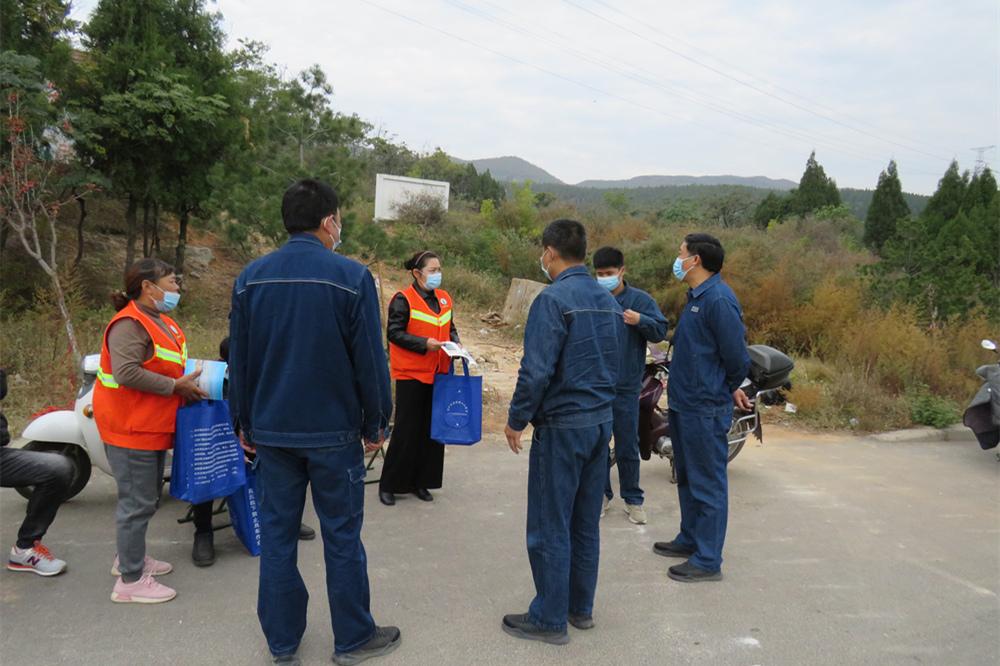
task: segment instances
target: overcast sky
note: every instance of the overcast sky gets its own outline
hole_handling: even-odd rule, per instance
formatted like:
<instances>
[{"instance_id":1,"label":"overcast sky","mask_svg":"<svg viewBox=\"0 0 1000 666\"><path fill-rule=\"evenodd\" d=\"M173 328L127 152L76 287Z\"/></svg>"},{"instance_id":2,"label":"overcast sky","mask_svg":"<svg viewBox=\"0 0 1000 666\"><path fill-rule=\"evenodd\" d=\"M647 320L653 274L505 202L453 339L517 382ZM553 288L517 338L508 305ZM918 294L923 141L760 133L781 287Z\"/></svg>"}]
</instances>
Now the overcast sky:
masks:
<instances>
[{"instance_id":1,"label":"overcast sky","mask_svg":"<svg viewBox=\"0 0 1000 666\"><path fill-rule=\"evenodd\" d=\"M841 186L872 188L890 158L897 159L905 191L930 193L953 157L963 169L975 166L974 146L1000 144L1000 4L996 0L858 1L590 0L222 0L212 4L223 14L230 45L244 37L269 43L271 58L292 74L316 62L325 69L333 85L337 110L357 114L418 151L440 148L465 159L517 154L571 183L590 178L614 179L646 174L757 175L798 180L810 149ZM75 16L84 21L97 0L77 0ZM999 164L995 147L985 155L991 165Z\"/></svg>"}]
</instances>

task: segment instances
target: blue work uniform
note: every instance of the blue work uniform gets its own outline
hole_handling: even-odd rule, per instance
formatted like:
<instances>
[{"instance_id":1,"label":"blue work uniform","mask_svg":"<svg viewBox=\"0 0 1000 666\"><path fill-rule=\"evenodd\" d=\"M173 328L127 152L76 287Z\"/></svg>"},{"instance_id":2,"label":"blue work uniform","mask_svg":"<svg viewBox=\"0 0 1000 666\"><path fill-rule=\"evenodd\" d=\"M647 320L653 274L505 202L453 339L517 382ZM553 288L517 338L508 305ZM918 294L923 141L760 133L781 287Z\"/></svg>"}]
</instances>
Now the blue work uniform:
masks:
<instances>
[{"instance_id":1,"label":"blue work uniform","mask_svg":"<svg viewBox=\"0 0 1000 666\"><path fill-rule=\"evenodd\" d=\"M230 321L230 399L235 419L248 440L257 445L261 545L258 617L273 656L294 654L306 628L308 593L297 566L299 531L308 485L320 524L324 548L328 600L337 654L351 651L368 642L376 631L370 608L366 553L362 541L365 469L362 438L375 440L387 425L392 408L388 368L382 341L379 301L372 276L364 265L331 252L312 234L294 234L283 247L251 263L237 278L233 291Z\"/></svg>"},{"instance_id":2,"label":"blue work uniform","mask_svg":"<svg viewBox=\"0 0 1000 666\"><path fill-rule=\"evenodd\" d=\"M646 360L647 343L660 343L667 335L668 323L654 300L648 293L625 283L624 288L615 298L623 310L632 310L640 314L640 321L635 325L627 325L622 355L621 375L613 407L613 433L621 496L628 505L642 505L644 499L642 490L639 484L640 472L639 440L638 433L639 399ZM605 496L610 500L614 495L611 484L609 465L605 488Z\"/></svg>"},{"instance_id":3,"label":"blue work uniform","mask_svg":"<svg viewBox=\"0 0 1000 666\"><path fill-rule=\"evenodd\" d=\"M727 434L731 426L733 406L732 394L747 376L750 365L741 308L734 293L717 273L688 293L687 302L676 326L668 385L669 423L675 461L681 518L680 532L675 540L677 546L694 550L689 562L705 571L720 571L728 511L728 488L727 473L728 445Z\"/></svg>"},{"instance_id":4,"label":"blue work uniform","mask_svg":"<svg viewBox=\"0 0 1000 666\"><path fill-rule=\"evenodd\" d=\"M530 621L545 630L564 631L569 614L591 616L598 574L600 513L613 415L612 409L619 372L620 352L624 330L622 310L610 293L593 279L582 265L564 270L532 303L525 329L524 352L507 424L519 432L531 422L534 428L529 457L527 524L527 550L537 593L529 608Z\"/></svg>"}]
</instances>

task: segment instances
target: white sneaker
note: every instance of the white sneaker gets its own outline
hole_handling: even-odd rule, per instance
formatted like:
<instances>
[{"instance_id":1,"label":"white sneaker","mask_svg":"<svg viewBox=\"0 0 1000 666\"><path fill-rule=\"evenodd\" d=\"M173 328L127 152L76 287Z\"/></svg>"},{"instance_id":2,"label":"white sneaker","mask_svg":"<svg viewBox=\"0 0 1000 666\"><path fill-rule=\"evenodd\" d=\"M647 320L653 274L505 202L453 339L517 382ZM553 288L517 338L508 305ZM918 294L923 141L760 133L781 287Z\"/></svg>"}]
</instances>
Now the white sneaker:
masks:
<instances>
[{"instance_id":1,"label":"white sneaker","mask_svg":"<svg viewBox=\"0 0 1000 666\"><path fill-rule=\"evenodd\" d=\"M642 525L646 524L647 520L646 513L642 505L634 505L626 504L625 510L631 523Z\"/></svg>"},{"instance_id":2,"label":"white sneaker","mask_svg":"<svg viewBox=\"0 0 1000 666\"><path fill-rule=\"evenodd\" d=\"M146 554L144 561L143 575L147 575L158 576L170 573L173 569L172 565L167 562L157 560ZM116 554L111 571L111 575L117 577L121 575L119 568L119 559Z\"/></svg>"},{"instance_id":3,"label":"white sneaker","mask_svg":"<svg viewBox=\"0 0 1000 666\"><path fill-rule=\"evenodd\" d=\"M42 576L55 576L66 570L67 565L65 561L55 558L47 548L37 539L31 548L23 549L12 547L7 564L8 569L14 571L26 571L35 573Z\"/></svg>"},{"instance_id":4,"label":"white sneaker","mask_svg":"<svg viewBox=\"0 0 1000 666\"><path fill-rule=\"evenodd\" d=\"M602 507L600 515L602 519L606 514L607 510L611 500L605 496L603 499Z\"/></svg>"}]
</instances>

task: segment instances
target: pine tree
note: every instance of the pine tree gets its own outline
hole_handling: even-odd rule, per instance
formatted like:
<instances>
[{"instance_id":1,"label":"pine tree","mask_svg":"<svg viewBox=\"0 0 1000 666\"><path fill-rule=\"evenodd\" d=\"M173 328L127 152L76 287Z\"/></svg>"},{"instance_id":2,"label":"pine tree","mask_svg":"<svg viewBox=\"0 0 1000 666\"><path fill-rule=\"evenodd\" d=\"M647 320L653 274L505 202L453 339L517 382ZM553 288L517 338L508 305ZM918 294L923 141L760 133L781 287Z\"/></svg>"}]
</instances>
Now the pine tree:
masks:
<instances>
[{"instance_id":1,"label":"pine tree","mask_svg":"<svg viewBox=\"0 0 1000 666\"><path fill-rule=\"evenodd\" d=\"M901 219L910 215L909 207L904 199L895 161L893 159L885 170L881 172L865 221L864 243L877 253L881 253L883 247L886 241L895 235L897 222Z\"/></svg>"},{"instance_id":2,"label":"pine tree","mask_svg":"<svg viewBox=\"0 0 1000 666\"><path fill-rule=\"evenodd\" d=\"M815 159L815 150L810 155L798 187L791 194L788 213L803 216L825 206L837 206L841 204L839 191L834 180L827 176L823 168Z\"/></svg>"},{"instance_id":3,"label":"pine tree","mask_svg":"<svg viewBox=\"0 0 1000 666\"><path fill-rule=\"evenodd\" d=\"M932 236L936 236L943 226L957 215L963 204L969 183L969 173L960 174L957 161L952 161L939 183L937 189L929 201L921 216L927 221L927 229Z\"/></svg>"}]
</instances>

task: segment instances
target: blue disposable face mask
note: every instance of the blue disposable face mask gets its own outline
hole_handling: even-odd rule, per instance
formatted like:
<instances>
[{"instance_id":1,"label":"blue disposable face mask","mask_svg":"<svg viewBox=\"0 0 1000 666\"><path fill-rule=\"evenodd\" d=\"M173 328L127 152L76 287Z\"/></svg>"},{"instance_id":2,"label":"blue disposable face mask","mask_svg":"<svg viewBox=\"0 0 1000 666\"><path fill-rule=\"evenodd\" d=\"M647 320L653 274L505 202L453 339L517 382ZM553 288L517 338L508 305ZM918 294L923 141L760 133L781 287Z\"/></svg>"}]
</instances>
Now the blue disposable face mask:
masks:
<instances>
[{"instance_id":1,"label":"blue disposable face mask","mask_svg":"<svg viewBox=\"0 0 1000 666\"><path fill-rule=\"evenodd\" d=\"M154 300L155 307L159 312L166 313L171 311L177 307L181 296L179 292L168 292L156 285L164 295L162 300Z\"/></svg>"},{"instance_id":2,"label":"blue disposable face mask","mask_svg":"<svg viewBox=\"0 0 1000 666\"><path fill-rule=\"evenodd\" d=\"M337 225L334 223L338 231L337 238L333 243L331 250L332 252L336 252L338 248L342 245L343 239L343 232L342 225ZM332 233L331 236L332 239Z\"/></svg>"},{"instance_id":3,"label":"blue disposable face mask","mask_svg":"<svg viewBox=\"0 0 1000 666\"><path fill-rule=\"evenodd\" d=\"M551 281L552 279L547 268L544 263L544 254L539 258L539 263L541 270L548 280Z\"/></svg>"},{"instance_id":4,"label":"blue disposable face mask","mask_svg":"<svg viewBox=\"0 0 1000 666\"><path fill-rule=\"evenodd\" d=\"M675 277L679 280L683 281L687 274L693 266L686 270L683 269L683 265L686 260L691 258L690 256L685 258L677 257L673 265L673 272Z\"/></svg>"},{"instance_id":5,"label":"blue disposable face mask","mask_svg":"<svg viewBox=\"0 0 1000 666\"><path fill-rule=\"evenodd\" d=\"M610 276L598 276L597 281L600 285L610 291L617 289L620 284L620 274Z\"/></svg>"},{"instance_id":6,"label":"blue disposable face mask","mask_svg":"<svg viewBox=\"0 0 1000 666\"><path fill-rule=\"evenodd\" d=\"M429 274L426 279L426 285L427 289L432 290L437 289L441 286L442 280L442 273L440 272Z\"/></svg>"}]
</instances>

